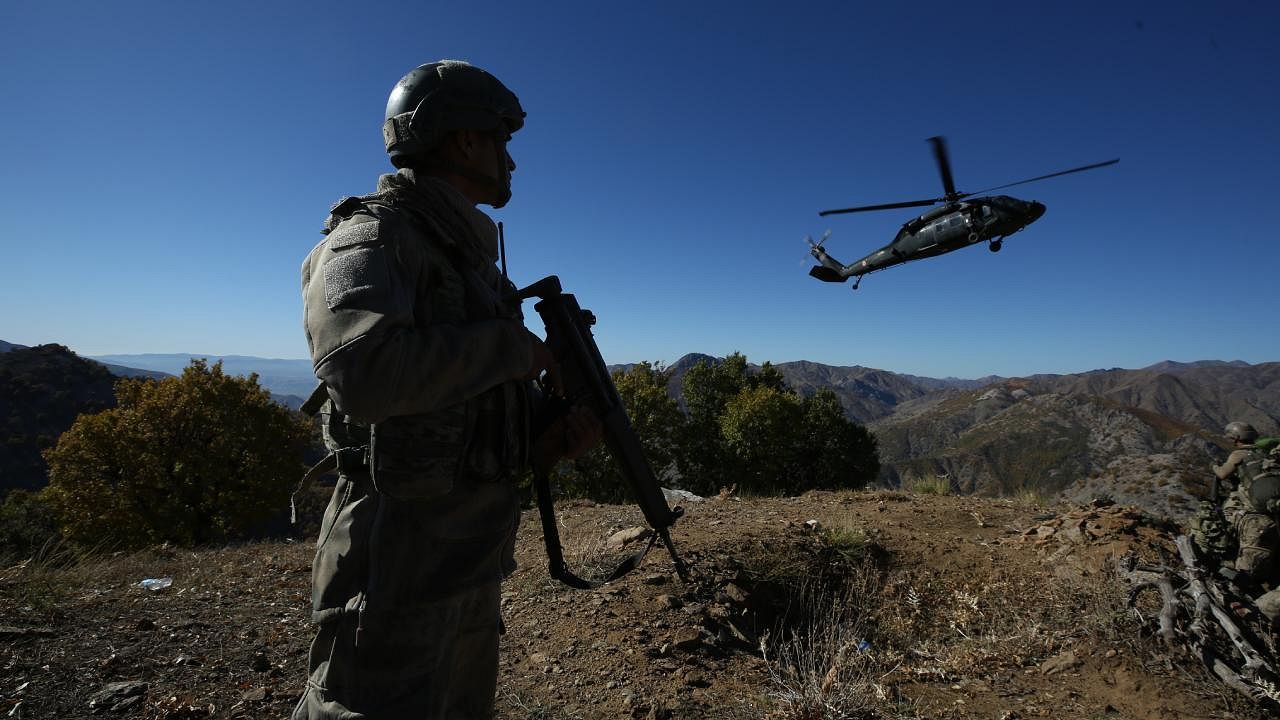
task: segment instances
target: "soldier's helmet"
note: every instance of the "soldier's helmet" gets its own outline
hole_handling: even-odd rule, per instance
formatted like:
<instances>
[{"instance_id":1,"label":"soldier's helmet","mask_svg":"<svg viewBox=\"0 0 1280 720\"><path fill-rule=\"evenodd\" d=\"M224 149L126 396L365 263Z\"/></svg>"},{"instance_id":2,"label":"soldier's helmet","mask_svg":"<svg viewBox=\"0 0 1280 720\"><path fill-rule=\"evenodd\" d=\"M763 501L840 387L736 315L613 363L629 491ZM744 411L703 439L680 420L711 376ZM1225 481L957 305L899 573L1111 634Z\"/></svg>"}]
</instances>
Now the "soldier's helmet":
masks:
<instances>
[{"instance_id":1,"label":"soldier's helmet","mask_svg":"<svg viewBox=\"0 0 1280 720\"><path fill-rule=\"evenodd\" d=\"M383 133L385 146L393 164L399 168L413 166L415 158L420 158L432 149L451 131L465 129L488 131L505 124L507 132L514 133L523 126L525 114L516 96L494 76L482 69L462 61L443 60L419 66L400 79L391 92L386 105Z\"/></svg>"},{"instance_id":2,"label":"soldier's helmet","mask_svg":"<svg viewBox=\"0 0 1280 720\"><path fill-rule=\"evenodd\" d=\"M1235 421L1228 424L1224 430L1224 435L1230 439L1246 444L1250 444L1256 441L1258 437L1258 433L1249 423Z\"/></svg>"}]
</instances>

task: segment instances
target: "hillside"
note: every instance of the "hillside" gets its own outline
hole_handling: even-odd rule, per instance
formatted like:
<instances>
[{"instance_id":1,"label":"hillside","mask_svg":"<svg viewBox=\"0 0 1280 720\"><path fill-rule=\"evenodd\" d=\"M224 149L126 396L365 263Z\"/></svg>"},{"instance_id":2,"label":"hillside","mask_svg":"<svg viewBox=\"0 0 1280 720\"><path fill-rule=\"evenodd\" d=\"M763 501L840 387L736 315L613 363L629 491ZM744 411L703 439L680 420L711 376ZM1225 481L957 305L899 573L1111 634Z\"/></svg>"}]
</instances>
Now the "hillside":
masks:
<instances>
[{"instance_id":1,"label":"hillside","mask_svg":"<svg viewBox=\"0 0 1280 720\"><path fill-rule=\"evenodd\" d=\"M1205 491L1209 465L1223 456L1219 429L1232 419L1245 419L1265 434L1277 433L1280 421L1280 363L1253 364L1206 362L1186 364L1164 363L1141 370L1103 370L1075 375L1041 376L1003 381L979 390L944 389L897 405L892 413L870 423L880 443L885 480L893 485L940 477L961 491L992 495L1026 492L1081 501L1103 496L1135 504L1172 518L1186 518Z\"/></svg>"},{"instance_id":2,"label":"hillside","mask_svg":"<svg viewBox=\"0 0 1280 720\"><path fill-rule=\"evenodd\" d=\"M1128 552L1151 560L1168 551L1168 533L1135 511L1119 508L1043 508L1011 501L880 491L765 499L718 498L688 503L673 538L691 570L689 583L674 578L669 559L655 549L639 571L596 591L575 591L547 576L536 513L525 516L517 553L521 567L504 587L499 719L673 718L807 720L819 718L1030 718L1160 720L1215 718L1260 720L1263 714L1209 679L1196 661L1158 646L1137 624L1111 571L1115 557ZM0 612L4 616L0 713L10 717L135 717L160 720L280 718L288 715L301 689L308 643L310 543L266 543L190 551L159 548L63 569L48 561L0 569ZM596 567L630 547L607 552L608 537L640 521L635 508L570 502L559 509L568 559L575 568ZM137 586L140 579L172 577L172 586L152 592Z\"/></svg>"},{"instance_id":3,"label":"hillside","mask_svg":"<svg viewBox=\"0 0 1280 720\"><path fill-rule=\"evenodd\" d=\"M1124 407L1135 407L1216 432L1228 422L1238 420L1248 422L1267 434L1280 430L1280 363L1274 362L1255 365L1233 362L1183 364L1165 362L1140 370L1116 370L1064 376L1040 376L1032 378L1034 386L1049 392L1102 397Z\"/></svg>"},{"instance_id":4,"label":"hillside","mask_svg":"<svg viewBox=\"0 0 1280 720\"><path fill-rule=\"evenodd\" d=\"M1078 502L1104 496L1130 502L1167 517L1185 517L1195 506L1193 499L1201 493L1208 466L1223 455L1213 436L1194 426L1147 411L1120 405L1101 396L1047 392L1037 394L1035 385L1011 381L984 389L950 393L945 400L920 409L904 408L891 417L874 424L886 477L896 486L942 477L955 491L992 496L1034 494L1052 498L1063 492Z\"/></svg>"},{"instance_id":5,"label":"hillside","mask_svg":"<svg viewBox=\"0 0 1280 720\"><path fill-rule=\"evenodd\" d=\"M81 358L61 345L44 345L30 348L19 347L0 353L0 441L0 496L13 488L38 489L45 485L47 469L39 451L53 446L62 432L69 428L79 414L97 412L115 406L114 388L115 376L101 364Z\"/></svg>"}]
</instances>

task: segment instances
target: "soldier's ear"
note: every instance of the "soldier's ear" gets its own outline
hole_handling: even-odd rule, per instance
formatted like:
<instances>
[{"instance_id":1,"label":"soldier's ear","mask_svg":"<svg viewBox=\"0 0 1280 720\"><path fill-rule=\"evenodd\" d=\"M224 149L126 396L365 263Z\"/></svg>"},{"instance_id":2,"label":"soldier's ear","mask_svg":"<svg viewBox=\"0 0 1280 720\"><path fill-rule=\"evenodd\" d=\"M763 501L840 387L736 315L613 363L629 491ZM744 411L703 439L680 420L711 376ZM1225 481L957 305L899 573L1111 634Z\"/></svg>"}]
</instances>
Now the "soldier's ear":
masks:
<instances>
[{"instance_id":1,"label":"soldier's ear","mask_svg":"<svg viewBox=\"0 0 1280 720\"><path fill-rule=\"evenodd\" d=\"M465 160L469 155L466 149L467 143L463 136L466 131L458 130L454 130L446 133L436 148L436 151L440 157L446 160L455 162Z\"/></svg>"},{"instance_id":2,"label":"soldier's ear","mask_svg":"<svg viewBox=\"0 0 1280 720\"><path fill-rule=\"evenodd\" d=\"M478 150L481 138L479 133L473 130L466 129L455 132L455 143L462 158L468 160L472 159Z\"/></svg>"}]
</instances>

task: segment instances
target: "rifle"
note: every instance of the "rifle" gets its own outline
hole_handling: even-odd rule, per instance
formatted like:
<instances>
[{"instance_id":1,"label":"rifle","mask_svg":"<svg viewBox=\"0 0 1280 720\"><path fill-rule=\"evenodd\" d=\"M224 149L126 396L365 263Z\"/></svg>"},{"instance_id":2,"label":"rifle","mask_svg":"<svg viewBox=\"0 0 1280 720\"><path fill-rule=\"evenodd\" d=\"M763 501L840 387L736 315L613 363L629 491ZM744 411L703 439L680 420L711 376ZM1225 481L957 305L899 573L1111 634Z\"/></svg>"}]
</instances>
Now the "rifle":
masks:
<instances>
[{"instance_id":1,"label":"rifle","mask_svg":"<svg viewBox=\"0 0 1280 720\"><path fill-rule=\"evenodd\" d=\"M682 507L670 508L646 457L590 330L595 321L594 314L580 308L574 295L563 293L559 278L553 274L517 292L519 299L541 298L534 306L546 326L548 347L559 364L567 405L578 404L588 408L602 424L605 444L627 481L646 520L655 532L646 548L624 561L601 581L588 581L572 573L564 561L555 518L549 478L545 472L535 469L534 481L551 576L570 586L583 589L593 588L616 579L635 569L659 538L671 555L678 577L687 581L687 570L677 554L670 537L670 528L683 513Z\"/></svg>"}]
</instances>

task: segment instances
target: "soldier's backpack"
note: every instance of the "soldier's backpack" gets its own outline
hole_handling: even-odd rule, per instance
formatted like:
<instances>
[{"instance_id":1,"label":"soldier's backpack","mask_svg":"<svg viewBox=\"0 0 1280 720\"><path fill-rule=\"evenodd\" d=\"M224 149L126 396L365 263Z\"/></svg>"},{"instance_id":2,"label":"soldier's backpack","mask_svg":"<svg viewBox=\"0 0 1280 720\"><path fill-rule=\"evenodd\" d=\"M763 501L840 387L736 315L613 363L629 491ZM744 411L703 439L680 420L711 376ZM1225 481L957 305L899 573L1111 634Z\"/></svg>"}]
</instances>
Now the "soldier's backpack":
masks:
<instances>
[{"instance_id":1,"label":"soldier's backpack","mask_svg":"<svg viewBox=\"0 0 1280 720\"><path fill-rule=\"evenodd\" d=\"M1254 511L1280 516L1280 438L1260 438L1254 445L1249 458L1240 467L1238 473L1241 479L1239 490L1240 495Z\"/></svg>"}]
</instances>

